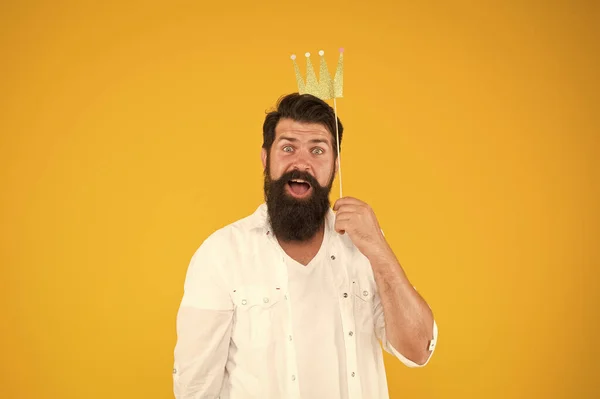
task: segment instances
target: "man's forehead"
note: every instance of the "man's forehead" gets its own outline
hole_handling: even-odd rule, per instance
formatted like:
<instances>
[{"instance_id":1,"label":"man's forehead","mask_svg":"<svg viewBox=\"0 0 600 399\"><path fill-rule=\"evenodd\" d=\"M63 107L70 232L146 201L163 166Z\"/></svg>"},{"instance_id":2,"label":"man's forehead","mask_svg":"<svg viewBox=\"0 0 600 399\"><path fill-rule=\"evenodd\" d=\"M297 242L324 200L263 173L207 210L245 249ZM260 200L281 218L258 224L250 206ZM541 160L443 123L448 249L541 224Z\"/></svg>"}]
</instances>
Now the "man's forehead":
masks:
<instances>
[{"instance_id":1,"label":"man's forehead","mask_svg":"<svg viewBox=\"0 0 600 399\"><path fill-rule=\"evenodd\" d=\"M282 119L275 128L276 138L283 134L312 135L325 136L329 139L331 135L328 129L324 125L317 123L313 123L301 122L289 119Z\"/></svg>"}]
</instances>

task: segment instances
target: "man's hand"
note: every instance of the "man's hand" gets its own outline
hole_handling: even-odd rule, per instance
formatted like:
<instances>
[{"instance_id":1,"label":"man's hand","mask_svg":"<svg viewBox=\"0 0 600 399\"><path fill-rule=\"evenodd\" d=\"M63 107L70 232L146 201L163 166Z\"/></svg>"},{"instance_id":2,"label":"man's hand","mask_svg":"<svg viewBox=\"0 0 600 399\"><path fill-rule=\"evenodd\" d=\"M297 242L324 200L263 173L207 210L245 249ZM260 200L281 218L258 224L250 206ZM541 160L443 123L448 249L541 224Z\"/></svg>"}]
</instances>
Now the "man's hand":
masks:
<instances>
[{"instance_id":1,"label":"man's hand","mask_svg":"<svg viewBox=\"0 0 600 399\"><path fill-rule=\"evenodd\" d=\"M413 287L384 237L374 213L370 206L360 200L349 197L344 197L335 202L333 209L336 213L335 230L339 233L347 233L354 244L369 261L373 270L383 310L386 334L389 344L406 358L417 365L424 365L432 354L428 344L435 338L433 313L426 302Z\"/></svg>"},{"instance_id":2,"label":"man's hand","mask_svg":"<svg viewBox=\"0 0 600 399\"><path fill-rule=\"evenodd\" d=\"M389 251L389 247L384 237L374 212L370 206L364 202L352 197L345 197L337 200L334 205L333 209L336 213L335 224L335 230L341 234L347 233L354 245L368 258L381 255Z\"/></svg>"}]
</instances>

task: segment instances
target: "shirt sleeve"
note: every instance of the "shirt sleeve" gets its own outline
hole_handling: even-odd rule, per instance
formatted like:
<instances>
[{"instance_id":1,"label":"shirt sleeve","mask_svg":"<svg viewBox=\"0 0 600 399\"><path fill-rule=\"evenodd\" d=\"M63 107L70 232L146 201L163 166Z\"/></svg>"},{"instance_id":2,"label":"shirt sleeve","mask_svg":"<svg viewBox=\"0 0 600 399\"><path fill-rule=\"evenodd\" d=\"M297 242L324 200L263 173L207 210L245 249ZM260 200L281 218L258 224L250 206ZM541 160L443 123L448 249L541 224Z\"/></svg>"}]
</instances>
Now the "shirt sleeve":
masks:
<instances>
[{"instance_id":1,"label":"shirt sleeve","mask_svg":"<svg viewBox=\"0 0 600 399\"><path fill-rule=\"evenodd\" d=\"M429 343L428 349L429 351L429 355L425 363L421 365L412 361L406 357L390 344L387 338L383 311L383 307L380 301L379 295L375 295L374 302L375 331L378 338L381 342L384 350L397 358L405 365L412 368L419 368L427 365L432 356L436 346L438 335L438 328L435 319L433 322L433 326L432 339Z\"/></svg>"},{"instance_id":2,"label":"shirt sleeve","mask_svg":"<svg viewBox=\"0 0 600 399\"><path fill-rule=\"evenodd\" d=\"M174 351L173 388L176 399L218 398L222 387L229 348L233 316L233 303L226 287L222 265L222 257L226 249L215 237L211 235L194 254L189 264L185 280L183 297L178 311L176 320L177 340Z\"/></svg>"}]
</instances>

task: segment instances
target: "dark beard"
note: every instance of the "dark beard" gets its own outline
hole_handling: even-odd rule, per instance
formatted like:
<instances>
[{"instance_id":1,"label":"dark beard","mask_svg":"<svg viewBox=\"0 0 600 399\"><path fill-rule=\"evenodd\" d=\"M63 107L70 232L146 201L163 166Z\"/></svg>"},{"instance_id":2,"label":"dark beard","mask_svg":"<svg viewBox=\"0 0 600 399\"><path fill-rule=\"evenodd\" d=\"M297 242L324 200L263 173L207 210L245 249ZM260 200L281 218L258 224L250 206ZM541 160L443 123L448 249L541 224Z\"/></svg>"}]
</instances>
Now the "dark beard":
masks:
<instances>
[{"instance_id":1,"label":"dark beard","mask_svg":"<svg viewBox=\"0 0 600 399\"><path fill-rule=\"evenodd\" d=\"M333 175L328 187L320 186L316 179L308 173L295 170L284 174L277 180L272 180L270 176L269 159L264 174L264 188L265 200L267 205L270 224L276 238L285 242L298 241L305 241L313 237L324 223L325 217L330 207L329 195L333 181ZM298 199L293 197L286 192L286 187L291 179L302 179L310 184L312 188L312 192L308 198Z\"/></svg>"}]
</instances>

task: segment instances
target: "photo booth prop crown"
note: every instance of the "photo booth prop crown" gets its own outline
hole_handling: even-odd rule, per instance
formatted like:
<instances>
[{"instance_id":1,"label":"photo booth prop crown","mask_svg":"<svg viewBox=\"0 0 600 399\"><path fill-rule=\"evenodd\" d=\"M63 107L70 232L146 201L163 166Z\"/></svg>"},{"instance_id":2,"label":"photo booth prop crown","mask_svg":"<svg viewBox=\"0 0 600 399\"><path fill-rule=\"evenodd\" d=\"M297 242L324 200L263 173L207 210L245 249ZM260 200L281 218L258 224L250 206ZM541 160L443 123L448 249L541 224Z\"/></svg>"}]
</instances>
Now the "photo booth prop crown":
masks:
<instances>
[{"instance_id":1,"label":"photo booth prop crown","mask_svg":"<svg viewBox=\"0 0 600 399\"><path fill-rule=\"evenodd\" d=\"M319 51L320 60L319 77L318 80L310 58L310 53L306 52L306 82L302 76L300 70L296 62L296 56L294 53L291 57L294 66L298 87L299 94L310 94L324 100L339 98L343 97L343 49L341 47L336 72L333 80L329 73L323 50Z\"/></svg>"}]
</instances>

